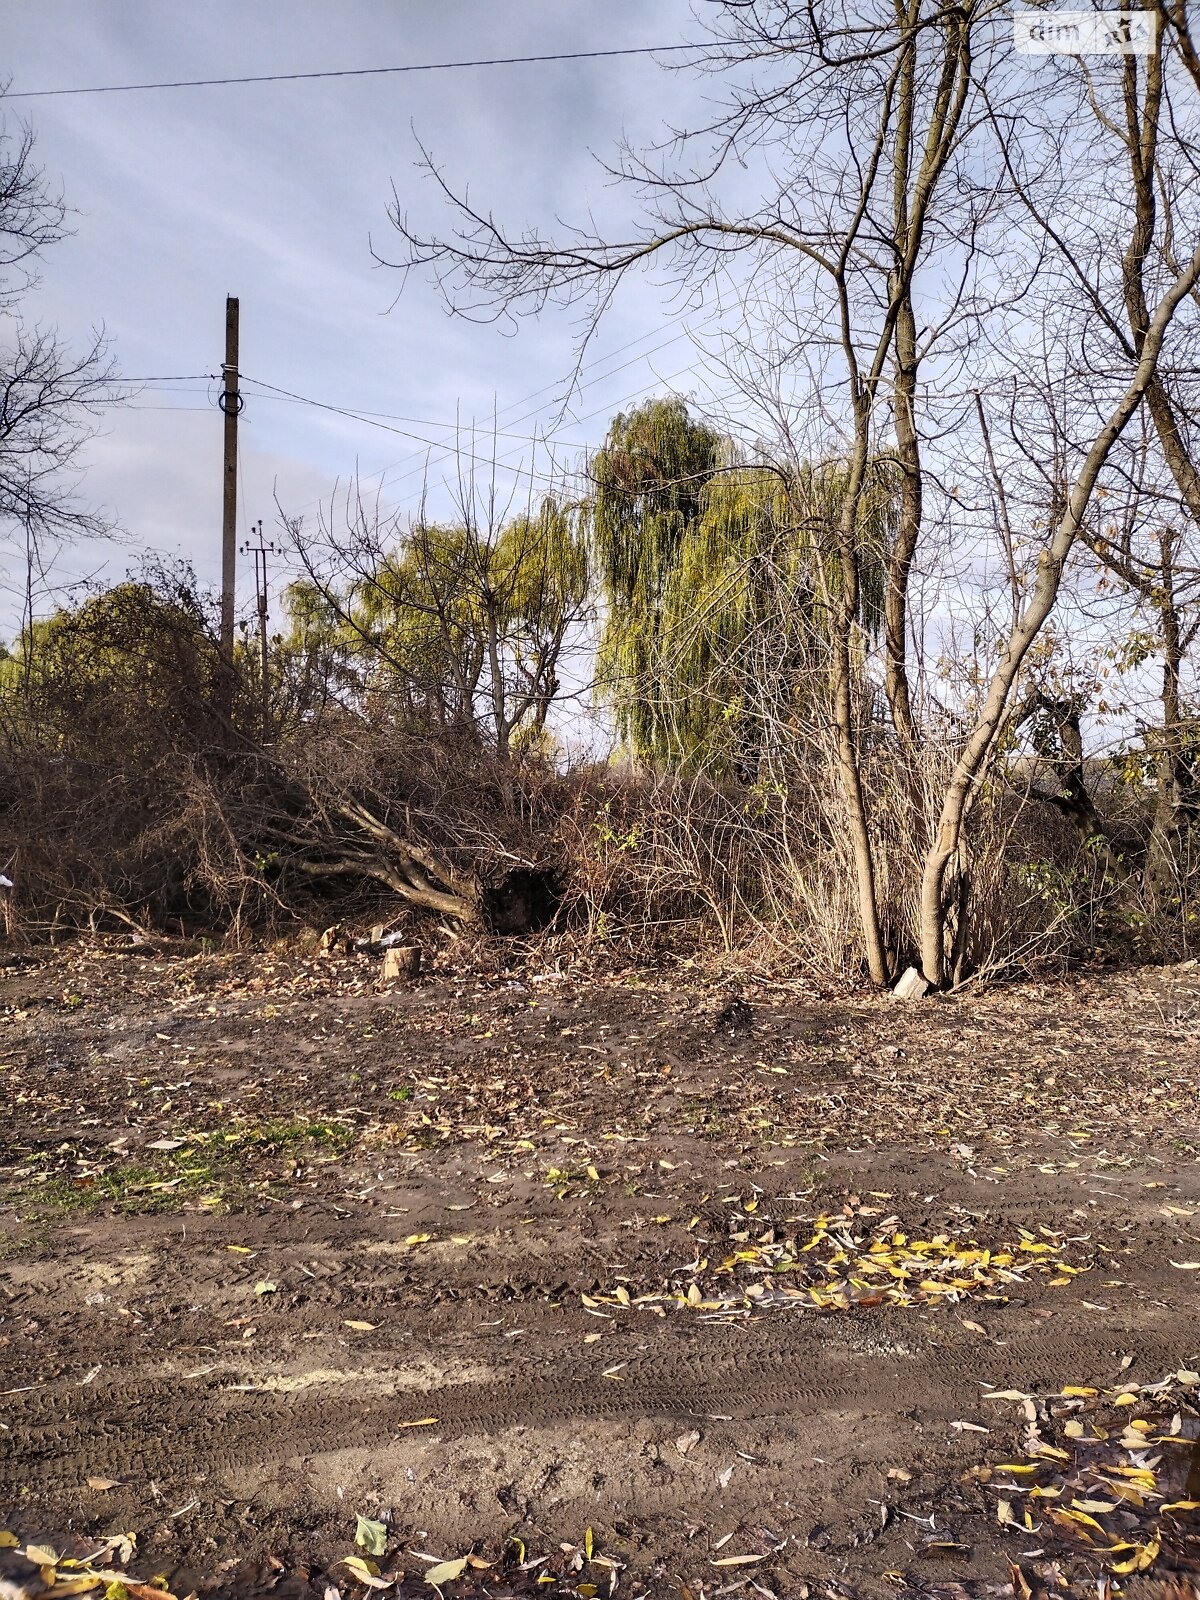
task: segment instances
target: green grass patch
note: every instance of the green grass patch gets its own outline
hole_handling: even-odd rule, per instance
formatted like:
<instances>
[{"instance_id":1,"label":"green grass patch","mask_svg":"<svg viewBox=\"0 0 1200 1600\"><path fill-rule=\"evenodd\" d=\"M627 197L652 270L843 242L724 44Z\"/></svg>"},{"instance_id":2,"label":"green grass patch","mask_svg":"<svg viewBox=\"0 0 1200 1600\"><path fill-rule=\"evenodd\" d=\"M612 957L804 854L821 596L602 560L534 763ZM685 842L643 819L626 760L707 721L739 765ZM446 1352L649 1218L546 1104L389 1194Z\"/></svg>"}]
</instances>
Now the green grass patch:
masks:
<instances>
[{"instance_id":1,"label":"green grass patch","mask_svg":"<svg viewBox=\"0 0 1200 1600\"><path fill-rule=\"evenodd\" d=\"M298 1119L276 1119L263 1124L251 1124L209 1133L194 1133L187 1136L187 1144L203 1146L208 1152L219 1148L260 1150L264 1152L293 1150L299 1147L312 1147L335 1156L345 1153L356 1141L359 1132L351 1124L302 1118Z\"/></svg>"},{"instance_id":2,"label":"green grass patch","mask_svg":"<svg viewBox=\"0 0 1200 1600\"><path fill-rule=\"evenodd\" d=\"M204 1209L224 1209L255 1192L270 1188L279 1175L258 1172L259 1165L281 1154L294 1161L306 1154L321 1163L336 1161L356 1143L359 1130L343 1122L295 1118L240 1125L221 1130L180 1133L183 1143L175 1150L147 1152L89 1171L34 1176L9 1190L6 1199L29 1210L26 1215L85 1213L108 1207L128 1214L169 1211L198 1200Z\"/></svg>"}]
</instances>

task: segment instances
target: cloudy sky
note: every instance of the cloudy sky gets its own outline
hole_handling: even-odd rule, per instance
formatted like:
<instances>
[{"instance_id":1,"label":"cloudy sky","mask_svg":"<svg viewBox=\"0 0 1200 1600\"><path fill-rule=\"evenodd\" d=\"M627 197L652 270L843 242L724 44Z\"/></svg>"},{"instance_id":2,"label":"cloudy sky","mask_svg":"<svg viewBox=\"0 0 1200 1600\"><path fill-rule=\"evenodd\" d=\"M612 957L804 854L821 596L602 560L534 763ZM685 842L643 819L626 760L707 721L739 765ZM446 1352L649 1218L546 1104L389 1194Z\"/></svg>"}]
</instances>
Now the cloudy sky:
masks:
<instances>
[{"instance_id":1,"label":"cloudy sky","mask_svg":"<svg viewBox=\"0 0 1200 1600\"><path fill-rule=\"evenodd\" d=\"M601 440L609 416L625 402L671 388L704 393L706 381L679 306L650 281L626 291L590 352L573 415L560 418L561 387L573 364L574 323L553 313L514 332L448 318L430 283L412 278L398 301L399 275L374 264L371 243L385 254L395 240L385 216L393 182L411 216L434 225L447 219L432 186L416 169L418 134L453 180L469 181L472 197L518 226L593 215L608 221L630 216L631 198L614 190L597 163L623 134L644 143L699 109L697 83L639 57L379 77L10 100L6 110L33 123L40 159L74 208L74 235L50 252L31 311L77 345L102 324L123 375L152 378L215 374L222 359L226 294L241 298L241 370L262 383L375 417L376 427L268 394L249 382L242 431L242 522L274 519L276 502L311 515L336 480L359 470L398 509L415 505L427 467L433 490L450 471L456 417L487 429L497 410L500 456L517 469L529 461L531 437L554 426L562 453ZM295 72L673 43L697 36L685 1L585 0L342 0L335 8L315 0L207 0L197 7L146 0L83 6L71 0L7 0L2 67L12 92L207 77ZM127 537L107 568L120 574L141 549L188 557L208 582L219 576L221 429L214 385L201 375L195 382L146 384L127 407L114 408L87 454L86 497L111 512ZM65 584L95 569L104 552L75 548L58 558L54 581Z\"/></svg>"}]
</instances>

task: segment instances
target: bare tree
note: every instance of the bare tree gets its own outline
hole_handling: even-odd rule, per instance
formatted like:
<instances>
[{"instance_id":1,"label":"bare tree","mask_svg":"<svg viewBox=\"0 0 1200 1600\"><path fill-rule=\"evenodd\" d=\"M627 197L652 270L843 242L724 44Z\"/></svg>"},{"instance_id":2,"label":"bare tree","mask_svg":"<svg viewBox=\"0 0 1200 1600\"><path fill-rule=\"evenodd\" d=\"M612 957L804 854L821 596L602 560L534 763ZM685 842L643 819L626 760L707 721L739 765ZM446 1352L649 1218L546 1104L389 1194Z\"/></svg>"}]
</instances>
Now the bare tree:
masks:
<instances>
[{"instance_id":1,"label":"bare tree","mask_svg":"<svg viewBox=\"0 0 1200 1600\"><path fill-rule=\"evenodd\" d=\"M43 540L104 534L109 524L77 498L76 470L80 451L94 428L99 407L112 401L111 370L103 334L96 331L80 354L69 350L55 330L29 322L23 311L24 299L36 284L36 267L43 252L66 236L66 206L34 161L34 136L29 128L0 122L0 524L17 533L35 557Z\"/></svg>"},{"instance_id":2,"label":"bare tree","mask_svg":"<svg viewBox=\"0 0 1200 1600\"><path fill-rule=\"evenodd\" d=\"M1113 576L1152 626L1144 631L1132 626L1118 654L1140 667L1147 657L1157 654L1161 660L1158 727L1146 727L1142 742L1152 758L1155 772L1156 802L1147 860L1147 880L1151 889L1174 883L1176 858L1185 824L1195 815L1198 783L1189 738L1190 721L1185 708L1184 664L1200 630L1200 570L1194 546L1196 531L1177 507L1163 506L1159 495L1132 494L1124 517L1109 519L1089 532L1087 543L1105 571Z\"/></svg>"},{"instance_id":3,"label":"bare tree","mask_svg":"<svg viewBox=\"0 0 1200 1600\"><path fill-rule=\"evenodd\" d=\"M943 795L935 838L926 858L921 890L921 954L924 973L934 984L944 981L946 953L946 877L960 853L966 817L1008 721L1011 698L1027 655L1058 600L1068 562L1080 538L1097 546L1095 499L1108 473L1119 483L1128 469L1122 455L1124 433L1142 407L1150 414L1166 463L1186 504L1196 498L1197 478L1167 386L1174 361L1194 333L1197 289L1200 282L1200 171L1192 153L1200 78L1186 17L1181 9L1166 16L1148 57L1127 56L1109 78L1077 62L1077 88L1086 113L1076 136L1090 141L1092 182L1069 189L1044 183L1046 149L1057 159L1080 152L1058 136L1042 142L1042 165L1029 154L1029 122L1010 110L990 111L1011 189L1036 234L1050 248L1061 286L1076 291L1059 306L1060 319L1073 303L1083 309L1082 361L1063 353L1062 374L1074 365L1077 389L1058 416L1073 463L1052 486L1048 510L1049 540L1039 549L1024 602L1003 644ZM1127 188L1112 201L1119 163L1104 164L1107 142L1124 155ZM1060 135L1065 107L1060 98L1047 111ZM1171 137L1159 139L1164 117Z\"/></svg>"}]
</instances>

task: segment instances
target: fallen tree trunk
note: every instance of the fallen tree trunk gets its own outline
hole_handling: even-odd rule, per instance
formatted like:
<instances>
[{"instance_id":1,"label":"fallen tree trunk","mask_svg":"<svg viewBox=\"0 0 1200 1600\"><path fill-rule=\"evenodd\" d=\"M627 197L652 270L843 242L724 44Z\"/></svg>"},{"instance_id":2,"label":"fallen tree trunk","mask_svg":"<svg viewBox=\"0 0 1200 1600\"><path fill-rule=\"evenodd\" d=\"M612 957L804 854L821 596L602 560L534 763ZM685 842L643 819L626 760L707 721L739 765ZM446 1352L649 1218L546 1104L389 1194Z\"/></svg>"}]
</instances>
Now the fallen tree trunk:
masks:
<instances>
[{"instance_id":1,"label":"fallen tree trunk","mask_svg":"<svg viewBox=\"0 0 1200 1600\"><path fill-rule=\"evenodd\" d=\"M354 877L375 879L412 905L439 912L456 920L469 920L474 908L471 901L464 897L411 882L381 856L347 854L334 859L317 862L298 860L291 864L307 877Z\"/></svg>"},{"instance_id":2,"label":"fallen tree trunk","mask_svg":"<svg viewBox=\"0 0 1200 1600\"><path fill-rule=\"evenodd\" d=\"M289 865L309 877L367 877L381 883L408 903L459 920L469 920L477 908L477 896L452 868L415 841L405 838L358 801L345 801L332 808L333 816L349 826L350 838L343 837L331 826L327 838L290 836L290 842L302 848L290 857Z\"/></svg>"},{"instance_id":3,"label":"fallen tree trunk","mask_svg":"<svg viewBox=\"0 0 1200 1600\"><path fill-rule=\"evenodd\" d=\"M292 836L292 843L303 847L289 858L289 865L310 878L369 878L385 886L408 904L463 922L478 922L490 932L514 935L538 930L552 921L562 894L557 872L527 861L508 861L499 869L488 870L486 861L472 874L463 873L424 846L396 830L359 801L343 801L330 808L328 837L324 839ZM331 826L335 818L347 827L350 836Z\"/></svg>"}]
</instances>

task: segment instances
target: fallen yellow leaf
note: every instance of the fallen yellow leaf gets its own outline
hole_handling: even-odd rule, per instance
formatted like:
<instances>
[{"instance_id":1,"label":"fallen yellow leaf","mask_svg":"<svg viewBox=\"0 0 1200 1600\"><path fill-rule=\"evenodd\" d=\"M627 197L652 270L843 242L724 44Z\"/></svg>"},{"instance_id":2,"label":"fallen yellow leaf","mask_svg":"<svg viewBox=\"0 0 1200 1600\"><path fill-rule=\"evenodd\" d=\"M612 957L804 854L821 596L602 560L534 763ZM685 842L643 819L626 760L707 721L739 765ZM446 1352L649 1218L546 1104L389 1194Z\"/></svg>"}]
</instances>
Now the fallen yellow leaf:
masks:
<instances>
[{"instance_id":1,"label":"fallen yellow leaf","mask_svg":"<svg viewBox=\"0 0 1200 1600\"><path fill-rule=\"evenodd\" d=\"M428 1569L424 1575L424 1582L435 1586L452 1581L462 1576L467 1566L467 1557L441 1562Z\"/></svg>"},{"instance_id":2,"label":"fallen yellow leaf","mask_svg":"<svg viewBox=\"0 0 1200 1600\"><path fill-rule=\"evenodd\" d=\"M1066 1531L1090 1545L1095 1543L1093 1532L1106 1539L1105 1529L1093 1518L1084 1513L1048 1506L1046 1515Z\"/></svg>"},{"instance_id":3,"label":"fallen yellow leaf","mask_svg":"<svg viewBox=\"0 0 1200 1600\"><path fill-rule=\"evenodd\" d=\"M1112 1565L1111 1570L1118 1574L1126 1574L1144 1570L1151 1566L1157 1558L1161 1547L1160 1539L1156 1534L1146 1546L1117 1546L1116 1549L1132 1549L1135 1553L1126 1560Z\"/></svg>"}]
</instances>

